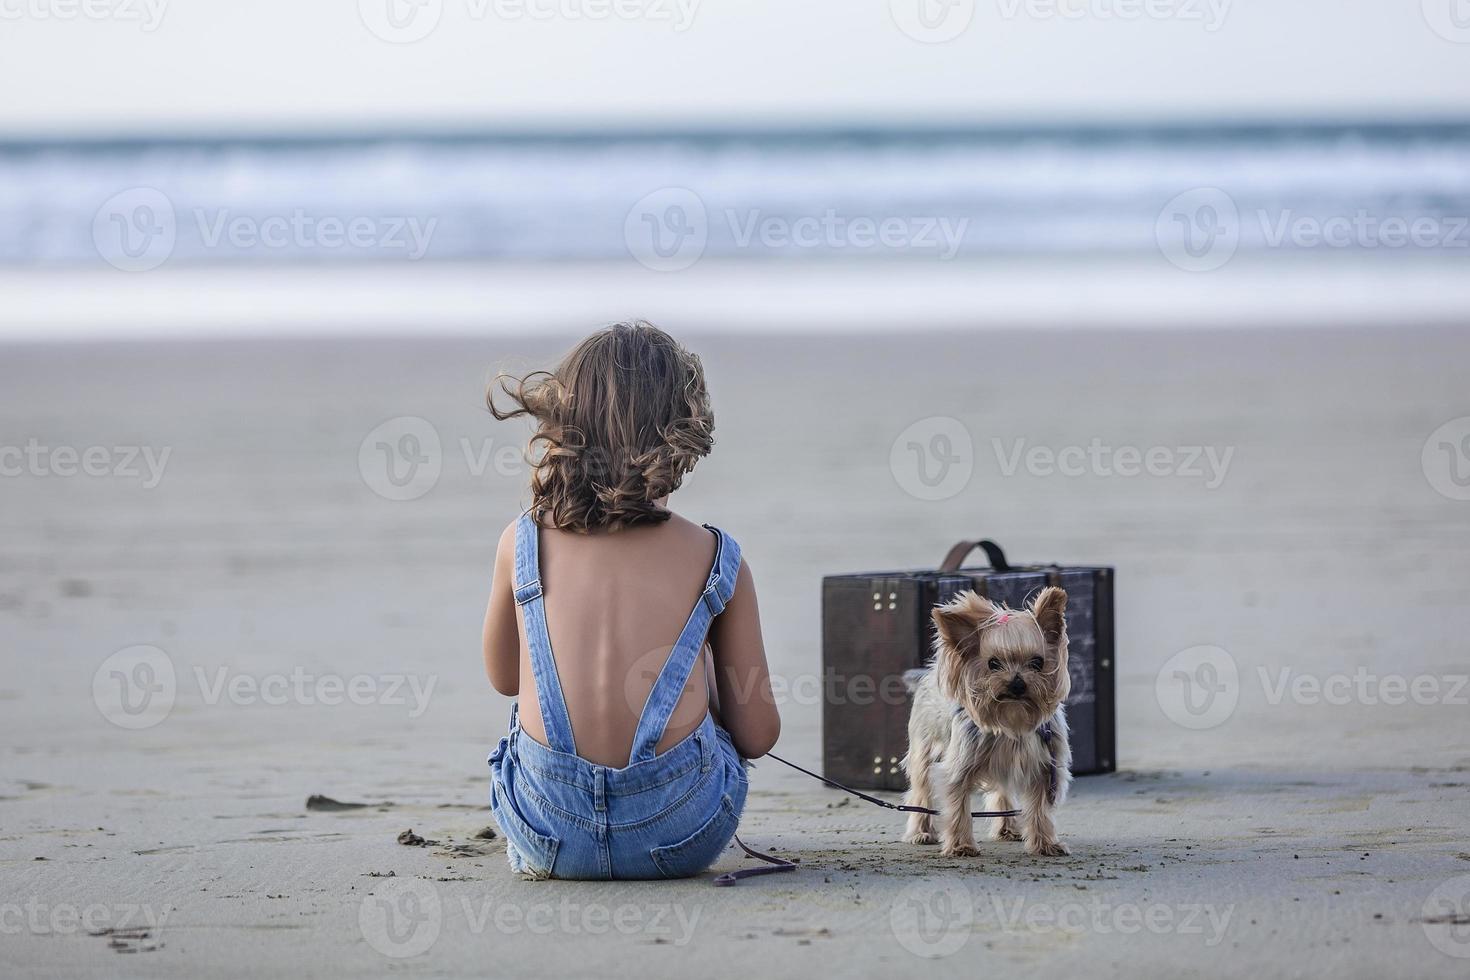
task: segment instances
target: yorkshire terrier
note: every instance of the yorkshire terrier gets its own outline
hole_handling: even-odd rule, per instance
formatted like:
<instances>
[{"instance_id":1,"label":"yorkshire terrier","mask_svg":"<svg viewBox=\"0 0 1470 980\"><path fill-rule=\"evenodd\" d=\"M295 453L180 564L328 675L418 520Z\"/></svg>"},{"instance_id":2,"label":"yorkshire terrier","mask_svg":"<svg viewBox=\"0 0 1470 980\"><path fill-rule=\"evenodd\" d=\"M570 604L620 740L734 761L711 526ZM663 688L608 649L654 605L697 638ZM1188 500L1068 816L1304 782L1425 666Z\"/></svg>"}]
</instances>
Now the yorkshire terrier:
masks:
<instances>
[{"instance_id":1,"label":"yorkshire terrier","mask_svg":"<svg viewBox=\"0 0 1470 980\"><path fill-rule=\"evenodd\" d=\"M908 726L909 750L903 762L911 782L906 803L931 808L938 780L942 854L952 857L977 856L970 802L974 789L988 790L988 810L1021 809L1020 817L995 818L991 835L995 840L1024 841L1028 854L1059 857L1070 852L1056 835L1052 809L1064 800L1071 779L1069 734L1063 705L1070 689L1065 608L1068 595L1058 587L1047 587L1022 611L1011 610L967 590L931 613L937 629L934 660L927 670L909 672L915 693ZM915 844L935 844L934 816L912 813L903 840Z\"/></svg>"}]
</instances>

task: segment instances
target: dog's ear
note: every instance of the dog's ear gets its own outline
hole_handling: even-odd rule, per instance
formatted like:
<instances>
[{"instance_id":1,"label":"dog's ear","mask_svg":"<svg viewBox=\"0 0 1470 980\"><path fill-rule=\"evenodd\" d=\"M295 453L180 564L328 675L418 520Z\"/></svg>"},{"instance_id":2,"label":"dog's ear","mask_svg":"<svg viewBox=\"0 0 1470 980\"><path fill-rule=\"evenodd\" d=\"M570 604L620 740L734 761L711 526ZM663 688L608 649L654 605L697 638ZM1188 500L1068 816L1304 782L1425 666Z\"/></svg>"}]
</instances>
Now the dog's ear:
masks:
<instances>
[{"instance_id":1,"label":"dog's ear","mask_svg":"<svg viewBox=\"0 0 1470 980\"><path fill-rule=\"evenodd\" d=\"M1042 631L1044 638L1049 646L1057 646L1066 635L1066 627L1065 610L1068 597L1064 590L1055 586L1048 586L1032 602L1030 609Z\"/></svg>"},{"instance_id":2,"label":"dog's ear","mask_svg":"<svg viewBox=\"0 0 1470 980\"><path fill-rule=\"evenodd\" d=\"M971 653L978 645L978 632L981 625L994 617L997 613L996 607L973 591L966 591L959 594L946 604L934 608L932 615L940 641L949 648L963 654Z\"/></svg>"}]
</instances>

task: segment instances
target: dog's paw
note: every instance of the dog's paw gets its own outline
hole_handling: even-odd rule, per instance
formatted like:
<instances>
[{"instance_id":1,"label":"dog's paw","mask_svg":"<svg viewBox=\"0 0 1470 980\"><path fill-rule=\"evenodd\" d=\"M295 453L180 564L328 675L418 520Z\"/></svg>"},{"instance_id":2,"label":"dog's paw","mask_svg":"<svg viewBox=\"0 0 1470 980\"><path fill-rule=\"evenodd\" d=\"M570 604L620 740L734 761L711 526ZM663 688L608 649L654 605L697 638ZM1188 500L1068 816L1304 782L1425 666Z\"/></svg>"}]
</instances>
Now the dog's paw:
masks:
<instances>
[{"instance_id":1,"label":"dog's paw","mask_svg":"<svg viewBox=\"0 0 1470 980\"><path fill-rule=\"evenodd\" d=\"M977 857L980 853L979 849L973 844L961 844L947 844L942 848L941 853L944 857L961 858Z\"/></svg>"},{"instance_id":2,"label":"dog's paw","mask_svg":"<svg viewBox=\"0 0 1470 980\"><path fill-rule=\"evenodd\" d=\"M904 843L919 845L932 845L937 843L937 838L933 833L924 831L919 831L903 835L902 839Z\"/></svg>"},{"instance_id":3,"label":"dog's paw","mask_svg":"<svg viewBox=\"0 0 1470 980\"><path fill-rule=\"evenodd\" d=\"M1007 825L995 829L992 834L992 839L997 841L1014 842L1018 842L1023 839L1021 834L1013 828Z\"/></svg>"},{"instance_id":4,"label":"dog's paw","mask_svg":"<svg viewBox=\"0 0 1470 980\"><path fill-rule=\"evenodd\" d=\"M1034 856L1047 857L1055 857L1066 856L1071 853L1069 848L1057 839L1048 841L1028 841L1026 847L1028 853Z\"/></svg>"}]
</instances>

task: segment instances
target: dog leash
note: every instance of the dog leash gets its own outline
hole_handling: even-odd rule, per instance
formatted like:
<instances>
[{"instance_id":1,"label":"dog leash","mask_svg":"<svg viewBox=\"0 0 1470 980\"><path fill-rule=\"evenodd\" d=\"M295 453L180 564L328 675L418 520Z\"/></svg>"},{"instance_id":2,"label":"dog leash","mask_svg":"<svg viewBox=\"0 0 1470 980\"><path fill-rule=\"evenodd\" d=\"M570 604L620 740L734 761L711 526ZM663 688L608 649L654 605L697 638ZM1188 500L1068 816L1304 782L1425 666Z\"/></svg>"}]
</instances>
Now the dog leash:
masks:
<instances>
[{"instance_id":1,"label":"dog leash","mask_svg":"<svg viewBox=\"0 0 1470 980\"><path fill-rule=\"evenodd\" d=\"M720 875L713 880L714 886L727 886L732 885L745 878L762 875L796 870L798 866L796 862L771 856L752 849L741 840L737 833L733 839L747 856L766 862L769 866L746 868Z\"/></svg>"},{"instance_id":2,"label":"dog leash","mask_svg":"<svg viewBox=\"0 0 1470 980\"><path fill-rule=\"evenodd\" d=\"M713 880L715 886L730 886L745 878L797 870L797 862L771 856L752 849L737 836L733 838L735 842L747 856L766 862L769 866L748 868L722 874ZM781 763L797 771L872 804L891 810L939 816L941 811L916 805L896 804L859 791L800 766L773 753L767 753L765 757ZM1000 811L976 811L971 813L971 818L1001 818L1018 816L1023 812L1018 809Z\"/></svg>"},{"instance_id":3,"label":"dog leash","mask_svg":"<svg viewBox=\"0 0 1470 980\"><path fill-rule=\"evenodd\" d=\"M859 791L800 766L772 753L767 753L765 757L772 759L822 782L832 787L843 791L872 804L892 810L937 816L941 815L940 811L922 806L892 803ZM1023 811L1019 809L1000 811L976 811L969 814L973 818L1001 818L1019 816Z\"/></svg>"}]
</instances>

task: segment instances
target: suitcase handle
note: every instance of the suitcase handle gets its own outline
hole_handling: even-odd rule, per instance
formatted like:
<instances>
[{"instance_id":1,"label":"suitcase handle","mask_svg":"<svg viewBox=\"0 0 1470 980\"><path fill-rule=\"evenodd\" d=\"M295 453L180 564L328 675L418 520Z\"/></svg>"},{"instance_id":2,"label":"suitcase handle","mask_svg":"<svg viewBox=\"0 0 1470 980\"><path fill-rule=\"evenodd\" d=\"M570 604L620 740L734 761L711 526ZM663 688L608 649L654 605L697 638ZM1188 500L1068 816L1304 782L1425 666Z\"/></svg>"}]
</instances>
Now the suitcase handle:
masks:
<instances>
[{"instance_id":1,"label":"suitcase handle","mask_svg":"<svg viewBox=\"0 0 1470 980\"><path fill-rule=\"evenodd\" d=\"M954 545L946 555L938 570L941 574L957 571L966 557L977 547L984 551L992 569L997 572L1007 572L1012 569L1001 548L993 541L986 539L979 540L963 540Z\"/></svg>"}]
</instances>

